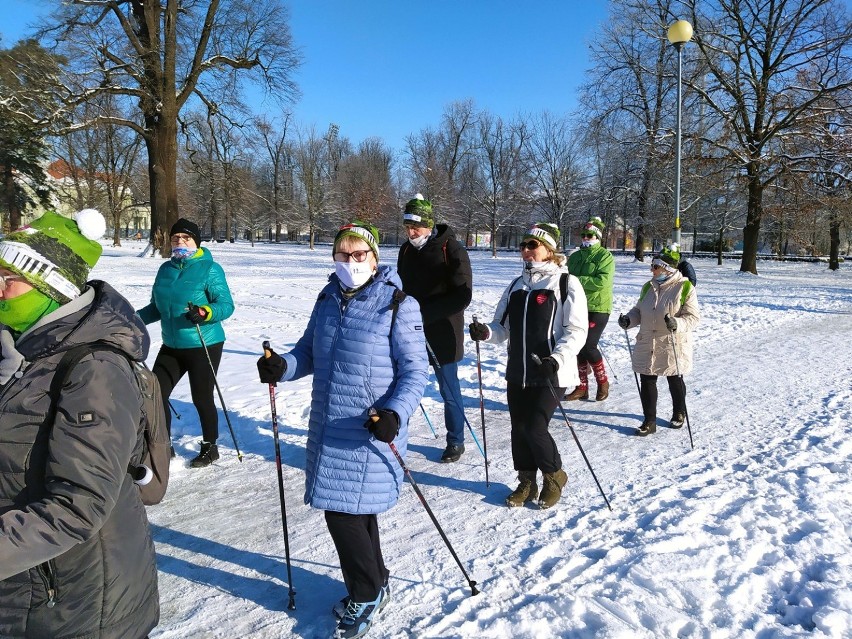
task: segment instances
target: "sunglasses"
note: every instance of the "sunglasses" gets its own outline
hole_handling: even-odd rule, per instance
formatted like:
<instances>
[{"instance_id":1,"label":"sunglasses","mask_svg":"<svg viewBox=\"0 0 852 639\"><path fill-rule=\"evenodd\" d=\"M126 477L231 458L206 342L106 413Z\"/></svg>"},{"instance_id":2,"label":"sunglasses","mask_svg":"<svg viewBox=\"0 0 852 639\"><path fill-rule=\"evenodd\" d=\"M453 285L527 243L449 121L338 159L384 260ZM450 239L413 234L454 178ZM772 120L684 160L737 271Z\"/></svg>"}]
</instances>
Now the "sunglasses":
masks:
<instances>
[{"instance_id":1,"label":"sunglasses","mask_svg":"<svg viewBox=\"0 0 852 639\"><path fill-rule=\"evenodd\" d=\"M526 242L521 242L519 246L520 250L528 250L533 251L537 249L542 244L535 240L530 240Z\"/></svg>"},{"instance_id":2,"label":"sunglasses","mask_svg":"<svg viewBox=\"0 0 852 639\"><path fill-rule=\"evenodd\" d=\"M333 257L334 261L339 262L347 262L351 260L360 263L366 261L368 254L372 251L368 250L358 250L352 252L338 251L334 252Z\"/></svg>"},{"instance_id":3,"label":"sunglasses","mask_svg":"<svg viewBox=\"0 0 852 639\"><path fill-rule=\"evenodd\" d=\"M19 276L15 275L8 275L6 276L0 275L0 291L5 291L8 287L10 282L20 281L24 279Z\"/></svg>"}]
</instances>

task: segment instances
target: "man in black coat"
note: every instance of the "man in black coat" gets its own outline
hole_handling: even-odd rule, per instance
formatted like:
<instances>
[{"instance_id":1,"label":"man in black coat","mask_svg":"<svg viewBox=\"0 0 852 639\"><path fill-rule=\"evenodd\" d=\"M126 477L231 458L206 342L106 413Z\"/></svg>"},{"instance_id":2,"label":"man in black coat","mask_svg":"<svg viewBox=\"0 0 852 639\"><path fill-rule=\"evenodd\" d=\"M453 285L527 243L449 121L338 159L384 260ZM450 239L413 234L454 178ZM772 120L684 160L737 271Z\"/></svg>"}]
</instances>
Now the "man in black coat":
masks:
<instances>
[{"instance_id":1,"label":"man in black coat","mask_svg":"<svg viewBox=\"0 0 852 639\"><path fill-rule=\"evenodd\" d=\"M443 401L447 445L441 457L442 463L456 462L464 452L464 432L465 420L462 397L458 377L458 363L464 355L463 341L464 311L472 300L472 272L466 249L455 237L450 227L444 224L435 225L431 203L418 193L405 207L403 220L409 240L401 246L397 266L405 293L415 298L420 305L430 362L434 369Z\"/></svg>"}]
</instances>

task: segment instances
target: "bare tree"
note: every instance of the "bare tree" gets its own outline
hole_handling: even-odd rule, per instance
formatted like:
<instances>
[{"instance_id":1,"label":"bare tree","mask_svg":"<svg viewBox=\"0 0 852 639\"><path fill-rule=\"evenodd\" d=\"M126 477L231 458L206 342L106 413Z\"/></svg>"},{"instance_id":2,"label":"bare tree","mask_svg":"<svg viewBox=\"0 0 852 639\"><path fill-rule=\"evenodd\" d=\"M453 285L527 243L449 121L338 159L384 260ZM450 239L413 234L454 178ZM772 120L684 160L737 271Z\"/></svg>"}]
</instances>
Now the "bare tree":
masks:
<instances>
[{"instance_id":1,"label":"bare tree","mask_svg":"<svg viewBox=\"0 0 852 639\"><path fill-rule=\"evenodd\" d=\"M803 120L808 118L825 97L847 90L852 84L852 61L850 57L852 22L842 4L834 0L777 0L770 2L750 2L742 0L683 0L683 6L695 29L695 42L707 71L702 82L688 80L689 88L702 96L718 120L719 128L731 131L731 137L707 137L707 143L716 145L741 167L747 178L748 200L741 271L756 273L765 190L780 174L784 164L778 156L780 138L797 135Z\"/></svg>"},{"instance_id":2,"label":"bare tree","mask_svg":"<svg viewBox=\"0 0 852 639\"><path fill-rule=\"evenodd\" d=\"M117 118L101 114L97 120L130 127L145 140L148 157L152 227L162 238L179 215L176 184L178 116L193 96L202 97L213 109L224 109L238 98L241 78L248 72L278 99L288 99L297 93L291 76L300 59L292 44L285 6L277 0L258 2L251 0L66 0L48 21L41 35L53 38L59 50L67 51L70 66L65 104L75 105L107 93L125 99L138 110L139 118ZM75 126L89 126L93 122L76 122Z\"/></svg>"}]
</instances>

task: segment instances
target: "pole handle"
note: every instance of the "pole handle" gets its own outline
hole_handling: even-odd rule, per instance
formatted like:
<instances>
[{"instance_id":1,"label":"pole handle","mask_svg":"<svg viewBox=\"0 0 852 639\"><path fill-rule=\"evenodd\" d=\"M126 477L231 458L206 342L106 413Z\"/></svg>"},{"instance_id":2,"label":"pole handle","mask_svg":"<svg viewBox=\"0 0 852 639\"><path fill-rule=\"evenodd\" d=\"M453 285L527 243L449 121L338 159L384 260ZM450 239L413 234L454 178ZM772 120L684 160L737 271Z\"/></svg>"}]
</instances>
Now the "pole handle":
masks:
<instances>
[{"instance_id":1,"label":"pole handle","mask_svg":"<svg viewBox=\"0 0 852 639\"><path fill-rule=\"evenodd\" d=\"M264 340L262 343L262 347L264 354L264 358L268 358L272 355L271 349L271 345L269 340Z\"/></svg>"},{"instance_id":2,"label":"pole handle","mask_svg":"<svg viewBox=\"0 0 852 639\"><path fill-rule=\"evenodd\" d=\"M532 353L531 356L532 361L537 365L541 365L542 361L540 357L535 353Z\"/></svg>"}]
</instances>

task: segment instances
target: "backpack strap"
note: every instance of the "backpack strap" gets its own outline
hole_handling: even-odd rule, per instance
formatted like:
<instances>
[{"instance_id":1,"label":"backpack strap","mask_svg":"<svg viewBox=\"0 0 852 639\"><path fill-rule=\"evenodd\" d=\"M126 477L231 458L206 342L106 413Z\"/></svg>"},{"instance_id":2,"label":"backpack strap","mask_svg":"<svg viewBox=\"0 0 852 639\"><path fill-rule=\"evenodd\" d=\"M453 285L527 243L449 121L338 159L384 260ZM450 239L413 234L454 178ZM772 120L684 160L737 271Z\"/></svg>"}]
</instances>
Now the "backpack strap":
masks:
<instances>
[{"instance_id":1,"label":"backpack strap","mask_svg":"<svg viewBox=\"0 0 852 639\"><path fill-rule=\"evenodd\" d=\"M693 287L692 283L686 278L682 285L680 297L681 302L681 306L683 306L689 294Z\"/></svg>"},{"instance_id":2,"label":"backpack strap","mask_svg":"<svg viewBox=\"0 0 852 639\"><path fill-rule=\"evenodd\" d=\"M563 304L567 298L568 290L568 282L569 274L570 273L566 272L561 274L560 281L560 300Z\"/></svg>"},{"instance_id":3,"label":"backpack strap","mask_svg":"<svg viewBox=\"0 0 852 639\"><path fill-rule=\"evenodd\" d=\"M508 302L507 298L507 305L501 318L500 323L502 327L508 315L509 311ZM520 280L522 276L518 276L510 285L509 290L509 297L514 288L516 283Z\"/></svg>"}]
</instances>

